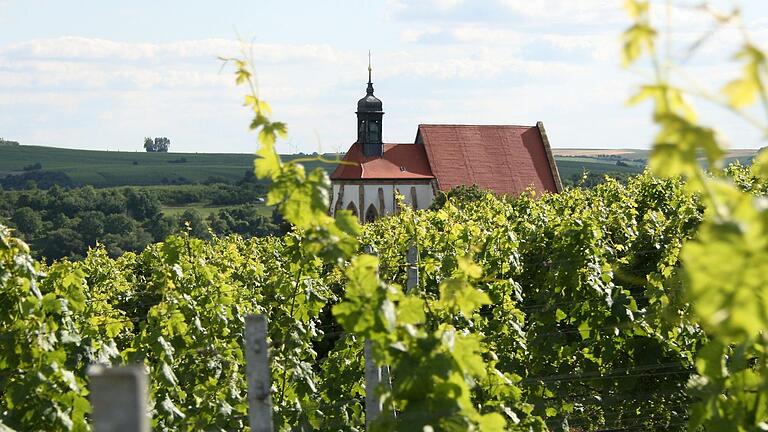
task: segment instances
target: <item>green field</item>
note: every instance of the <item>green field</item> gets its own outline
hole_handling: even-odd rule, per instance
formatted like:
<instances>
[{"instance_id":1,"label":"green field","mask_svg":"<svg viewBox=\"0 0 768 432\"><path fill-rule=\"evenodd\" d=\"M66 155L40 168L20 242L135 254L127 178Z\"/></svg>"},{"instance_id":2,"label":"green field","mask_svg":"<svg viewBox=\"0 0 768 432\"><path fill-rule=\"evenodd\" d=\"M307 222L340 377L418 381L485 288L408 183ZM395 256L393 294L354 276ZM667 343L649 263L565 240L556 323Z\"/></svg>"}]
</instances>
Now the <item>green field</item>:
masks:
<instances>
[{"instance_id":1,"label":"green field","mask_svg":"<svg viewBox=\"0 0 768 432\"><path fill-rule=\"evenodd\" d=\"M102 151L76 150L49 147L18 145L0 145L0 177L25 173L24 168L39 163L42 167L41 171L63 172L77 185L91 185L95 187L112 187L130 185L150 185L196 183L211 181L235 182L243 178L246 172L251 170L254 156L250 154L184 153L113 152ZM570 179L575 175L580 176L585 170L598 175L609 173L638 173L643 170L645 161L649 154L649 150L558 149L553 150L562 179ZM729 152L727 161L739 160L743 163L749 163L754 150L734 150ZM309 169L322 166L331 171L336 165L317 162L309 162L304 165ZM303 155L287 155L285 159L308 157ZM630 166L616 166L617 158ZM336 155L327 155L332 159Z\"/></svg>"},{"instance_id":2,"label":"green field","mask_svg":"<svg viewBox=\"0 0 768 432\"><path fill-rule=\"evenodd\" d=\"M572 179L574 175L579 176L585 171L598 175L613 173L635 174L643 171L650 154L650 150L628 149L617 149L613 150L601 149L553 149L559 172L562 179ZM727 165L737 161L744 165L750 164L757 150L747 149L734 149L726 152L723 164ZM617 159L629 166L616 166Z\"/></svg>"},{"instance_id":3,"label":"green field","mask_svg":"<svg viewBox=\"0 0 768 432\"><path fill-rule=\"evenodd\" d=\"M229 210L244 207L241 205L233 205L223 206L209 205L202 203L191 203L193 204L175 206L165 205L161 206L161 209L164 215L169 216L179 216L187 210L195 210L201 217L205 219L211 214L219 212L221 210ZM265 205L258 205L258 213L267 217L271 217L273 208Z\"/></svg>"},{"instance_id":4,"label":"green field","mask_svg":"<svg viewBox=\"0 0 768 432\"><path fill-rule=\"evenodd\" d=\"M44 171L57 171L65 173L76 184L98 187L110 187L128 185L152 185L195 182L204 182L212 178L233 182L240 180L248 170L252 169L254 156L249 154L183 153L110 152L104 151L77 150L36 146L5 146L0 146L0 177L10 174L22 174L25 167L39 163Z\"/></svg>"},{"instance_id":5,"label":"green field","mask_svg":"<svg viewBox=\"0 0 768 432\"><path fill-rule=\"evenodd\" d=\"M641 173L645 167L640 165L626 166L616 166L615 161L611 162L594 159L590 161L581 160L589 158L556 158L556 161L561 179L569 179L575 175L580 177L585 170L598 175L602 175L610 173L625 173L632 174Z\"/></svg>"}]
</instances>

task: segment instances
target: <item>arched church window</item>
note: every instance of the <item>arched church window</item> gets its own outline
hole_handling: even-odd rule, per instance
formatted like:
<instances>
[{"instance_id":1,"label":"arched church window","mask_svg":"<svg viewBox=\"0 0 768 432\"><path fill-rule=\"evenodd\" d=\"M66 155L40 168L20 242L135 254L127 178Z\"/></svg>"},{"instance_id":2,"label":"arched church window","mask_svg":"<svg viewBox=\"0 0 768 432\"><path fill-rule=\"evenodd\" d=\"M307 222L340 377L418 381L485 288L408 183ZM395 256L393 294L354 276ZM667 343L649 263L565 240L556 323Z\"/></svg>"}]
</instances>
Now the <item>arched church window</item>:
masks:
<instances>
[{"instance_id":1,"label":"arched church window","mask_svg":"<svg viewBox=\"0 0 768 432\"><path fill-rule=\"evenodd\" d=\"M350 202L347 207L347 210L351 211L353 215L357 217L358 215L358 211L356 205L353 203L355 202Z\"/></svg>"},{"instance_id":2,"label":"arched church window","mask_svg":"<svg viewBox=\"0 0 768 432\"><path fill-rule=\"evenodd\" d=\"M378 212L374 205L372 203L368 208L366 212L365 217L366 222L373 222L378 216Z\"/></svg>"}]
</instances>

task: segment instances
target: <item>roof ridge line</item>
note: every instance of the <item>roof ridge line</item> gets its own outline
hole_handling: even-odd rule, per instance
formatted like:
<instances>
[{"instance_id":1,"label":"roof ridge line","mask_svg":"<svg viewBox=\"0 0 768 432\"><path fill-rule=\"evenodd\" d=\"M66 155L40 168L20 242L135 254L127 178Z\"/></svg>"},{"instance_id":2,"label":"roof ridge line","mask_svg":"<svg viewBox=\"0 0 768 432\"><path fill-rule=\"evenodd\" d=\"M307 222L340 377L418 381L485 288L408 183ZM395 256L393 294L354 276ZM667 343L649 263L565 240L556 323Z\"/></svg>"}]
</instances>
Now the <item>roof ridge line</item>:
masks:
<instances>
[{"instance_id":1,"label":"roof ridge line","mask_svg":"<svg viewBox=\"0 0 768 432\"><path fill-rule=\"evenodd\" d=\"M423 124L419 124L418 127L481 127L507 128L536 128L536 125L514 125L506 124L508 125L498 124L448 124L428 123Z\"/></svg>"}]
</instances>

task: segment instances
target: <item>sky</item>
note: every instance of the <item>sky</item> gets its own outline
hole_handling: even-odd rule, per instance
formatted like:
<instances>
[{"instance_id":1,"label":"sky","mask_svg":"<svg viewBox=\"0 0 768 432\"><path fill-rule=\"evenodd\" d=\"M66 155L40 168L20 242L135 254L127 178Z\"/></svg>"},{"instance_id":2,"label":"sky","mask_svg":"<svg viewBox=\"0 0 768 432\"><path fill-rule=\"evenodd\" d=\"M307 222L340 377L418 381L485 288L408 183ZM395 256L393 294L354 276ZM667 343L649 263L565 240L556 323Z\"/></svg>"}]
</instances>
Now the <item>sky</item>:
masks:
<instances>
[{"instance_id":1,"label":"sky","mask_svg":"<svg viewBox=\"0 0 768 432\"><path fill-rule=\"evenodd\" d=\"M253 52L260 96L272 105L275 120L288 122L289 138L278 145L280 153L345 151L356 139L355 103L366 93L368 50L372 52L374 92L384 102L384 142L413 142L419 123L532 125L543 120L553 148L649 148L654 134L649 105L628 107L625 102L649 76L647 67L630 71L620 68L620 33L630 24L620 0L323 0L303 1L101 0L0 0L0 137L32 145L116 151L141 151L144 136L168 136L172 151L253 153L257 136L248 130L249 111L241 105L245 89L235 86L232 71L217 58L238 56L244 43ZM669 52L686 63L679 75L687 87L717 90L740 71L730 55L740 44L740 32L734 28L721 29L690 57L686 49L713 24L711 16L691 7L696 1L677 1L668 17L663 6L653 16L674 30ZM767 145L758 132L735 116L703 101L697 103L703 121L716 125L732 148L755 148ZM768 0L738 1L753 40L768 48ZM731 1L713 1L715 8L729 9Z\"/></svg>"}]
</instances>

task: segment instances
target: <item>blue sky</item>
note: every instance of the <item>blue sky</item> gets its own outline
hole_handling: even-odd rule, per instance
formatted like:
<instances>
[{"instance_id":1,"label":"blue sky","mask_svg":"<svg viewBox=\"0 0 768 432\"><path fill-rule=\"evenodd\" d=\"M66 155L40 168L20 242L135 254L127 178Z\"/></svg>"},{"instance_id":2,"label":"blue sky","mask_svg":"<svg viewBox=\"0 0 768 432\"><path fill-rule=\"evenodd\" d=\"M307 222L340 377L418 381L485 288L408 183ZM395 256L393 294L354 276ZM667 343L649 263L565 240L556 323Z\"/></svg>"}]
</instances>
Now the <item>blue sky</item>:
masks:
<instances>
[{"instance_id":1,"label":"blue sky","mask_svg":"<svg viewBox=\"0 0 768 432\"><path fill-rule=\"evenodd\" d=\"M443 0L322 1L164 1L0 0L0 136L27 144L90 149L140 151L144 136L169 136L173 151L253 152L256 137L247 131L248 113L241 105L243 89L235 87L229 70L222 71L217 56L237 55L236 32L253 44L261 96L272 104L276 119L287 121L291 138L280 144L280 152L345 151L355 139L355 103L365 92L367 49L372 49L376 95L385 102L384 137L386 142L412 142L418 123L534 124L543 120L554 147L611 148L647 148L653 135L648 106L629 108L623 103L644 78L643 71L629 72L619 68L619 34L628 23L619 0ZM739 70L726 54L740 43L736 29L721 30L686 66L685 84L717 89ZM702 104L702 119L716 124L734 148L765 146L759 134L729 114ZM676 31L673 52L680 53L711 21L705 14L686 7L699 1L682 1L673 9L672 23ZM746 23L756 41L768 46L768 6L764 0L741 1ZM732 2L714 1L717 7L729 7Z\"/></svg>"}]
</instances>

